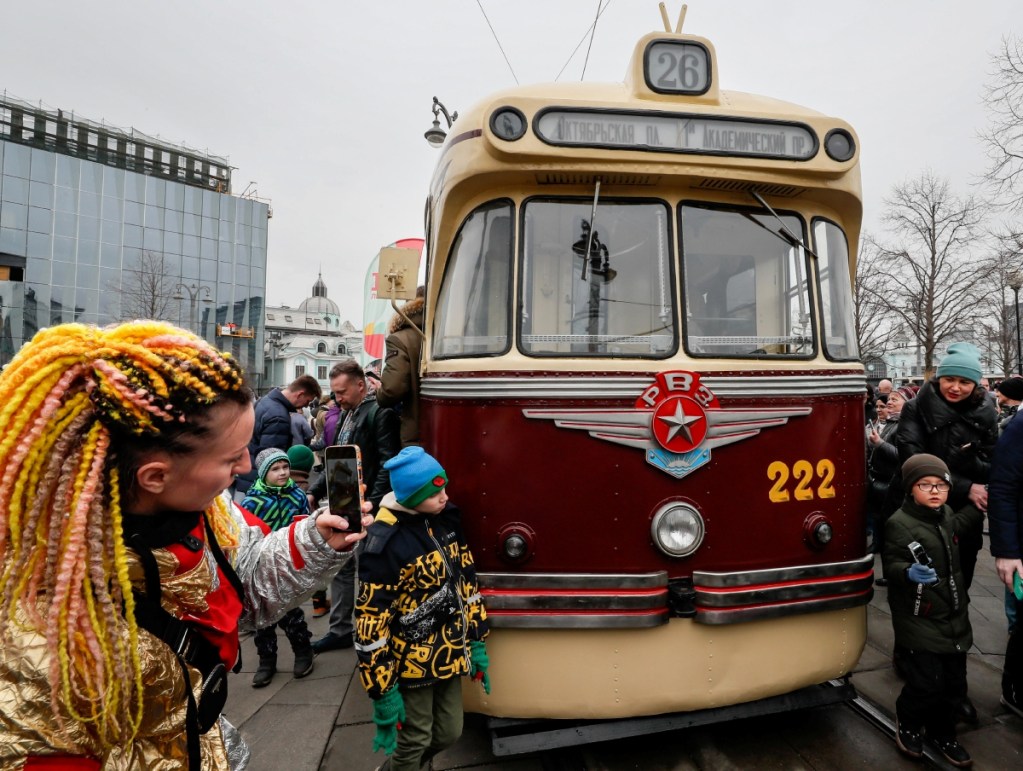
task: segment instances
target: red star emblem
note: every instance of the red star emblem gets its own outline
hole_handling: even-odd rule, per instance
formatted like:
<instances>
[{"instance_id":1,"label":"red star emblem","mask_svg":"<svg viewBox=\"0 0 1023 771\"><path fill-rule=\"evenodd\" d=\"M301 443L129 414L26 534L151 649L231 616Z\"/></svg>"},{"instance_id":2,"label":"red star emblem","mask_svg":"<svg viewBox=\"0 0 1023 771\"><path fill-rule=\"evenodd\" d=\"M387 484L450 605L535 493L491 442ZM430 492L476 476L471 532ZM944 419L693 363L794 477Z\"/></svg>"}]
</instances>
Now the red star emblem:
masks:
<instances>
[{"instance_id":1,"label":"red star emblem","mask_svg":"<svg viewBox=\"0 0 1023 771\"><path fill-rule=\"evenodd\" d=\"M703 442L708 430L706 415L702 407L694 400L685 396L670 396L657 404L652 417L652 428L654 436L659 444L670 452L680 454L693 450Z\"/></svg>"}]
</instances>

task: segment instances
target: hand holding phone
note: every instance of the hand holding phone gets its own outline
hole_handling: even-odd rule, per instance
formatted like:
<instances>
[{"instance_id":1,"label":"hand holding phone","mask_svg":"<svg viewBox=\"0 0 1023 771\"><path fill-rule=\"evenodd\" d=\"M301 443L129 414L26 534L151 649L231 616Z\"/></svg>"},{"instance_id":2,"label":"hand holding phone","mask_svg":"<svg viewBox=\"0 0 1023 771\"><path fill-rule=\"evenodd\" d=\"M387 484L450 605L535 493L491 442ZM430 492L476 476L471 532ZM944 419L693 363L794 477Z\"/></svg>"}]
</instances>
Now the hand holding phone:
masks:
<instances>
[{"instance_id":1,"label":"hand holding phone","mask_svg":"<svg viewBox=\"0 0 1023 771\"><path fill-rule=\"evenodd\" d=\"M348 523L348 532L357 533L362 531L363 488L361 454L357 445L338 445L325 448L325 471L327 483L329 513L345 518Z\"/></svg>"}]
</instances>

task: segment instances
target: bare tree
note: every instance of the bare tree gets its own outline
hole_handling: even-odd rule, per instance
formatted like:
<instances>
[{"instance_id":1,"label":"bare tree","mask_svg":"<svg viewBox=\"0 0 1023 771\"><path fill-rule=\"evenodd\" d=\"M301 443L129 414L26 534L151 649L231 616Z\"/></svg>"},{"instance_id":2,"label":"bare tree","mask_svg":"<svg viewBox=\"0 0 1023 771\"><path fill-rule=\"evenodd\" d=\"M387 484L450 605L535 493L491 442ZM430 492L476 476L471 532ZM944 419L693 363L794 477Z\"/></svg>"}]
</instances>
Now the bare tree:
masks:
<instances>
[{"instance_id":1,"label":"bare tree","mask_svg":"<svg viewBox=\"0 0 1023 771\"><path fill-rule=\"evenodd\" d=\"M877 290L876 299L898 326L922 349L924 370L929 373L933 370L935 350L944 342L972 338L976 331L978 286L983 276L982 268L970 262L970 247L976 239L983 216L980 205L974 198L959 199L950 193L948 181L929 172L896 187L884 203L887 209L881 218L894 239L890 244L871 239L871 248L876 248L878 270L890 279Z\"/></svg>"},{"instance_id":2,"label":"bare tree","mask_svg":"<svg viewBox=\"0 0 1023 771\"><path fill-rule=\"evenodd\" d=\"M984 177L996 194L1012 209L1023 209L1023 41L1015 37L1004 37L999 52L991 56L990 82L985 86L983 97L990 119L988 127L979 134L986 149L989 165Z\"/></svg>"},{"instance_id":3,"label":"bare tree","mask_svg":"<svg viewBox=\"0 0 1023 771\"><path fill-rule=\"evenodd\" d=\"M985 275L981 285L983 293L979 316L983 341L982 345L1003 375L1022 371L1018 353L1020 345L1017 308L1018 293L1023 284L1023 273L1020 266L1020 258L1023 253L1023 233L1007 231L994 234L996 245L993 255L982 263Z\"/></svg>"},{"instance_id":4,"label":"bare tree","mask_svg":"<svg viewBox=\"0 0 1023 771\"><path fill-rule=\"evenodd\" d=\"M114 288L120 293L121 307L120 320L145 319L167 320L178 279L167 273L164 255L146 250L140 257L135 267L122 269L121 286Z\"/></svg>"},{"instance_id":5,"label":"bare tree","mask_svg":"<svg viewBox=\"0 0 1023 771\"><path fill-rule=\"evenodd\" d=\"M889 349L893 339L899 334L898 321L889 311L884 301L884 289L890 278L883 270L880 264L880 255L875 243L865 233L856 265L854 287L854 309L857 338L862 359L879 358Z\"/></svg>"}]
</instances>

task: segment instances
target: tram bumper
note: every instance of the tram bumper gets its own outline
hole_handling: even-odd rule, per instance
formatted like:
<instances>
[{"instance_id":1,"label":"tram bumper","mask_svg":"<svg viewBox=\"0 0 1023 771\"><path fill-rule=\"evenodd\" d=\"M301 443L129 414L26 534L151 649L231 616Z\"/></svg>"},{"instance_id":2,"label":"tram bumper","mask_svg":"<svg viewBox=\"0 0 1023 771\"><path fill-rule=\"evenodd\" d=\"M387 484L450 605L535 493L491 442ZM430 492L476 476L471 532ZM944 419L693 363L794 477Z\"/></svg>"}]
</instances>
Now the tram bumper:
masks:
<instances>
[{"instance_id":1,"label":"tram bumper","mask_svg":"<svg viewBox=\"0 0 1023 771\"><path fill-rule=\"evenodd\" d=\"M480 574L492 631L489 641L492 691L490 696L466 683L466 709L493 716L532 718L612 718L706 709L771 697L845 675L857 662L866 640L866 606L872 595L872 557L855 561L736 573L694 572L692 593L695 612L690 618L674 615L666 573L622 576L599 574Z\"/></svg>"}]
</instances>

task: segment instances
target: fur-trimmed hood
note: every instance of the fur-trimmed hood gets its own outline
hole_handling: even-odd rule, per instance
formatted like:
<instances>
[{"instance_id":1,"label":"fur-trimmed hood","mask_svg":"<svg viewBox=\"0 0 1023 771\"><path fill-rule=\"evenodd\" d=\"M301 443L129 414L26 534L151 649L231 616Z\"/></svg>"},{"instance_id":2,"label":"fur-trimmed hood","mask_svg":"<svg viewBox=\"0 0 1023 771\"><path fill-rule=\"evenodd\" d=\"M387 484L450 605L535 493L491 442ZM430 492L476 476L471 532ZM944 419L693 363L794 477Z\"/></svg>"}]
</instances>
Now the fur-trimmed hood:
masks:
<instances>
[{"instance_id":1,"label":"fur-trimmed hood","mask_svg":"<svg viewBox=\"0 0 1023 771\"><path fill-rule=\"evenodd\" d=\"M416 298L409 301L402 306L402 310L418 327L422 328L422 322L425 304L425 298ZM400 314L395 314L392 318L389 324L389 333L392 334L400 330L409 326L408 321Z\"/></svg>"}]
</instances>

